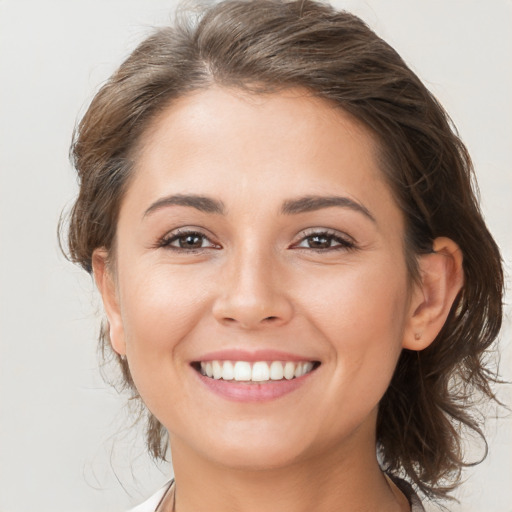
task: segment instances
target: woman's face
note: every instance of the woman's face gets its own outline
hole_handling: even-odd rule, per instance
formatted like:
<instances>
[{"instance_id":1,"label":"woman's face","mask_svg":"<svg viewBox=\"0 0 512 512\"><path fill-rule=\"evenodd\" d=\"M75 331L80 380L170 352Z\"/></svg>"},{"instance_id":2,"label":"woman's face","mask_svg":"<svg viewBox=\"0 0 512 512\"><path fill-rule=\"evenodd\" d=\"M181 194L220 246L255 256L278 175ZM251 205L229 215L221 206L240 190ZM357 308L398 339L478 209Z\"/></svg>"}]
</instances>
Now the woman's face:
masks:
<instances>
[{"instance_id":1,"label":"woman's face","mask_svg":"<svg viewBox=\"0 0 512 512\"><path fill-rule=\"evenodd\" d=\"M181 98L161 113L145 135L133 178L122 204L117 231L115 274L110 291L104 292L114 348L127 357L137 389L150 410L170 432L172 449L230 466L258 468L281 466L335 451L373 450L377 405L390 382L411 316L410 286L404 255L404 220L377 165L373 137L357 121L328 103L296 90L258 97L216 87Z\"/></svg>"}]
</instances>

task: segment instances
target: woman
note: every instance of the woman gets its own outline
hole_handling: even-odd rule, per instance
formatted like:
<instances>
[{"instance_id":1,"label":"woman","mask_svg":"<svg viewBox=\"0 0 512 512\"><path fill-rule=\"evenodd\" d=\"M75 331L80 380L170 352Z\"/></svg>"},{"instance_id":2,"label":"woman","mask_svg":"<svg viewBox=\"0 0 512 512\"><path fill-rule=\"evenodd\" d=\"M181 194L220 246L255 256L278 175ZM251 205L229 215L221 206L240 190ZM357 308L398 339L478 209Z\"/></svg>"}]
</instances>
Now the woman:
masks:
<instances>
[{"instance_id":1,"label":"woman","mask_svg":"<svg viewBox=\"0 0 512 512\"><path fill-rule=\"evenodd\" d=\"M408 482L428 498L444 498L455 485L465 463L460 426L481 433L469 407L475 395L492 397L492 374L481 360L500 330L503 278L499 252L482 219L472 187L471 160L443 110L399 56L356 17L310 1L226 1L209 8L195 24L185 23L158 31L138 47L96 96L76 131L73 154L81 189L70 219L69 244L71 258L94 275L107 313L100 341L115 351L127 385L148 409L148 448L157 457L164 457L169 444L176 479L140 509L166 511L337 510L422 511L422 506Z\"/></svg>"}]
</instances>

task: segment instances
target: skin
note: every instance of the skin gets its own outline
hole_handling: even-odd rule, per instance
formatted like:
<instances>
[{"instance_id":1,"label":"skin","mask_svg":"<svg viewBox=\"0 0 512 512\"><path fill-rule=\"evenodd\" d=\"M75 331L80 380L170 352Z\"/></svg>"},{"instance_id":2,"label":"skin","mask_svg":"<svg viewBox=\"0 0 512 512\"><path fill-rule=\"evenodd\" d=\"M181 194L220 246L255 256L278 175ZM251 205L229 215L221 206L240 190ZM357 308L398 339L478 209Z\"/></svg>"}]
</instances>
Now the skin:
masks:
<instances>
[{"instance_id":1,"label":"skin","mask_svg":"<svg viewBox=\"0 0 512 512\"><path fill-rule=\"evenodd\" d=\"M462 281L460 250L450 239L436 239L433 254L419 258L421 283L413 283L407 273L404 244L404 218L378 168L375 143L369 131L349 115L301 91L292 90L266 96L249 96L239 91L212 88L180 98L164 111L146 132L137 156L135 174L122 203L118 223L114 266L106 266L107 251L96 249L93 260L95 277L103 298L115 351L126 356L139 393L150 410L169 430L176 481L176 508L179 512L206 511L398 511L410 509L404 497L385 481L375 457L375 428L378 402L386 390L402 348L421 350L430 344L442 326ZM242 348L247 351L276 349L322 363L297 390L272 401L236 402L217 395L201 383L191 364L211 351ZM283 202L307 196L334 196L347 198L354 203L291 214L282 213ZM186 205L162 204L162 199L177 194L206 196L224 204L224 213L205 212ZM175 230L199 232L198 249L182 249ZM318 249L312 235L329 232Z\"/></svg>"}]
</instances>

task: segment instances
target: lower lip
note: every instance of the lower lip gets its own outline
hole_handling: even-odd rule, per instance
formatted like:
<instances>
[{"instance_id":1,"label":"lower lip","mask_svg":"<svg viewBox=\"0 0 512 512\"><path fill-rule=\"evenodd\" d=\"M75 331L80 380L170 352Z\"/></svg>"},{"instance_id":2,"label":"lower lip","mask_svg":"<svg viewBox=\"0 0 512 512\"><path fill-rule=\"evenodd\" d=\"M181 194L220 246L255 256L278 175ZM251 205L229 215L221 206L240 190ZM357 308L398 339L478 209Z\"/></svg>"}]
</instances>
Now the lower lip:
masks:
<instances>
[{"instance_id":1,"label":"lower lip","mask_svg":"<svg viewBox=\"0 0 512 512\"><path fill-rule=\"evenodd\" d=\"M229 400L241 402L258 402L275 400L294 391L307 382L307 381L316 370L313 371L303 376L289 380L267 381L262 383L229 381L210 378L201 374L193 369L203 384L211 391Z\"/></svg>"}]
</instances>

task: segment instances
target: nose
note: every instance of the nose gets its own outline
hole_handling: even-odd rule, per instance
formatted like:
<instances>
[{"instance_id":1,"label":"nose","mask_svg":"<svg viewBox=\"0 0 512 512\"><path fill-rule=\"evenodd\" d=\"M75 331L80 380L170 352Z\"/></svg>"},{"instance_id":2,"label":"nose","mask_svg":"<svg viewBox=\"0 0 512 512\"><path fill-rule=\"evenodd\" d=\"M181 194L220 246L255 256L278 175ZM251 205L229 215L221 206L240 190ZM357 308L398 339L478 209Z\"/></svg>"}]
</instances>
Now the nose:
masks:
<instances>
[{"instance_id":1,"label":"nose","mask_svg":"<svg viewBox=\"0 0 512 512\"><path fill-rule=\"evenodd\" d=\"M219 292L213 305L213 315L221 324L232 325L245 329L256 329L271 325L276 326L283 325L289 322L293 315L293 305L286 293L283 274L275 263L253 251L251 255L245 252L226 262L225 267L219 275Z\"/></svg>"}]
</instances>

